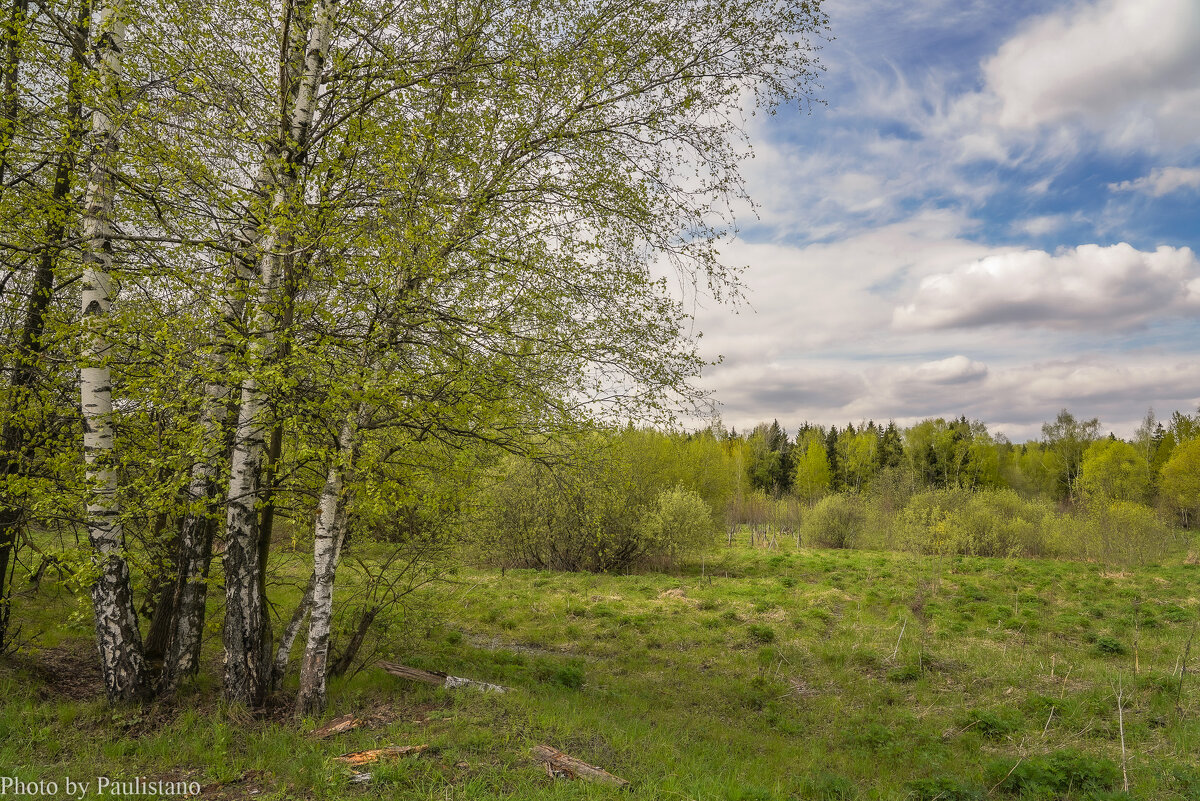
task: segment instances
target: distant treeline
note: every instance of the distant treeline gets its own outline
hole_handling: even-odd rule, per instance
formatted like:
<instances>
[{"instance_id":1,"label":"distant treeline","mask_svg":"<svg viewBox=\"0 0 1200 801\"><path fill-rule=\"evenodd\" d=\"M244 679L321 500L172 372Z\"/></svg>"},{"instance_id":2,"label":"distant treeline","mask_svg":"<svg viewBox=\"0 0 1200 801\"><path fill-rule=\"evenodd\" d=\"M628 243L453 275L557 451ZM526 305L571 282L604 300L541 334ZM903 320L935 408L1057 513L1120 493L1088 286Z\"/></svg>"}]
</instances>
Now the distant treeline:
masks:
<instances>
[{"instance_id":1,"label":"distant treeline","mask_svg":"<svg viewBox=\"0 0 1200 801\"><path fill-rule=\"evenodd\" d=\"M612 570L668 566L682 556L693 557L717 539L749 536L752 544L879 548L986 556L1051 556L1133 564L1159 560L1177 543L1179 526L1190 527L1200 509L1200 415L1175 414L1162 423L1150 412L1131 441L1102 434L1098 419L1080 420L1065 409L1043 426L1040 440L1018 445L963 417L927 419L906 428L869 422L838 428L804 424L793 437L775 421L741 433L716 425L693 434L629 428L558 441L539 458L512 455L490 466L475 495L475 525L488 559L504 565L559 569Z\"/></svg>"},{"instance_id":2,"label":"distant treeline","mask_svg":"<svg viewBox=\"0 0 1200 801\"><path fill-rule=\"evenodd\" d=\"M1102 434L1099 419L1081 420L1064 408L1052 422L1044 423L1040 440L1018 444L989 432L984 422L960 419L927 419L907 428L870 421L841 428L804 424L793 439L777 422L760 424L744 435L733 431L724 435L731 446L744 452L745 485L777 497L791 495L810 503L836 491L866 492L901 482L913 489L1012 489L1027 498L1043 498L1067 505L1096 498L1162 505L1187 525L1195 515L1200 493L1200 414L1173 413L1168 421L1159 421L1151 410L1130 441Z\"/></svg>"}]
</instances>

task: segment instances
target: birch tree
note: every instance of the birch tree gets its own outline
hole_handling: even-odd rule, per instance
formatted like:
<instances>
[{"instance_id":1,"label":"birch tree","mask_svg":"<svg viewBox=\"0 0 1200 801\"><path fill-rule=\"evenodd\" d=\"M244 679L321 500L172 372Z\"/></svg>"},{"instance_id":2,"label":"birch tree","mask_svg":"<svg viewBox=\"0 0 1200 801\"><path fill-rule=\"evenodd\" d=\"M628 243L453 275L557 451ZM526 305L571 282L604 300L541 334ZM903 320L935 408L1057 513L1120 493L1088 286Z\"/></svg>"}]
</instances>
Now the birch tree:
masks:
<instances>
[{"instance_id":1,"label":"birch tree","mask_svg":"<svg viewBox=\"0 0 1200 801\"><path fill-rule=\"evenodd\" d=\"M81 313L85 332L80 362L81 413L83 421L86 476L92 491L87 510L89 539L96 555L97 574L92 590L96 635L106 689L110 698L136 699L148 692L148 679L133 601L128 564L123 553L125 545L117 503L117 476L111 465L114 435L111 372L106 360L110 346L103 328L113 296L111 223L114 183L109 166L118 145L116 119L125 25L120 4L115 2L100 2L96 14L96 55L100 97L91 119L91 172L86 193L83 223L84 265Z\"/></svg>"}]
</instances>

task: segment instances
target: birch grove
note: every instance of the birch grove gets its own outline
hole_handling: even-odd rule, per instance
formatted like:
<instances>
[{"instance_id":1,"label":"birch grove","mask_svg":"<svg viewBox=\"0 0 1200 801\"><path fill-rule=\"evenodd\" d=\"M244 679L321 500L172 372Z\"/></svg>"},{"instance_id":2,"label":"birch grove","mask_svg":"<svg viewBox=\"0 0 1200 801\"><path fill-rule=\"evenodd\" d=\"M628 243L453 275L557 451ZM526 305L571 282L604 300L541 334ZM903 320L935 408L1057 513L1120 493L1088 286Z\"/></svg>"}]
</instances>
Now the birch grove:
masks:
<instances>
[{"instance_id":1,"label":"birch grove","mask_svg":"<svg viewBox=\"0 0 1200 801\"><path fill-rule=\"evenodd\" d=\"M442 503L421 472L498 451L523 452L595 420L664 419L702 399L688 384L700 367L683 301L659 275L667 269L691 292L727 299L738 293L737 270L719 260L715 243L727 231L729 199L742 196L743 103L771 104L806 94L818 69L812 51L826 24L818 4L733 0L558 0L386 5L375 0L146 0L133 5L63 1L6 24L72 29L94 48L21 49L30 38L10 38L5 73L41 76L26 89L5 82L0 168L10 175L46 160L66 172L41 179L43 190L1 181L5 207L69 208L38 217L37 231L13 217L0 248L13 281L40 304L46 335L32 338L61 362L79 365L79 410L66 412L55 395L71 378L36 359L6 377L6 497L28 498L3 509L0 569L23 537L87 528L95 562L92 586L97 640L111 699L175 691L204 665L211 584L225 586L220 641L227 701L257 707L285 682L292 645L309 621L294 710L302 717L323 709L331 664L347 669L384 605L365 607L345 648L336 653L340 559L413 508ZM291 536L311 547L311 585L297 609L272 607L268 578L280 567L271 536L277 516ZM20 381L45 387L48 429L32 456L62 491L18 477ZM141 620L155 615L168 632L161 674L152 678L142 653ZM70 173L88 120L89 186L74 202ZM11 111L34 100L50 104L51 87L60 110L57 127ZM5 320L16 320L18 305L4 297ZM53 74L66 61L72 87Z\"/></svg>"}]
</instances>

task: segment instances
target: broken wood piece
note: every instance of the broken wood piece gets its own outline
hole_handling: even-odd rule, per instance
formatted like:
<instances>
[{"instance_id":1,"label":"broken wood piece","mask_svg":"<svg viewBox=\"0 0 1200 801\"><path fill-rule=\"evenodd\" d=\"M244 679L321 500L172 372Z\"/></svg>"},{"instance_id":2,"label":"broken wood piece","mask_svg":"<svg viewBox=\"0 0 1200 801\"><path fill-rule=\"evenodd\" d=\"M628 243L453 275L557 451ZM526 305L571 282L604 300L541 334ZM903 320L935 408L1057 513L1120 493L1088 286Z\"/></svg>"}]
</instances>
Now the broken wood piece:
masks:
<instances>
[{"instance_id":1,"label":"broken wood piece","mask_svg":"<svg viewBox=\"0 0 1200 801\"><path fill-rule=\"evenodd\" d=\"M350 771L349 783L353 785L369 784L372 779L372 774L368 772Z\"/></svg>"},{"instance_id":2,"label":"broken wood piece","mask_svg":"<svg viewBox=\"0 0 1200 801\"><path fill-rule=\"evenodd\" d=\"M352 713L341 716L330 721L325 725L311 732L311 736L320 739L325 739L334 735L357 728L363 724Z\"/></svg>"},{"instance_id":3,"label":"broken wood piece","mask_svg":"<svg viewBox=\"0 0 1200 801\"><path fill-rule=\"evenodd\" d=\"M630 786L629 781L613 775L602 769L579 760L547 745L537 745L532 749L535 756L546 764L547 770L550 775L564 775L602 783L622 788Z\"/></svg>"},{"instance_id":4,"label":"broken wood piece","mask_svg":"<svg viewBox=\"0 0 1200 801\"><path fill-rule=\"evenodd\" d=\"M380 661L379 666L390 674L413 681L441 686L447 689L455 689L461 687L473 687L482 691L502 693L506 692L507 688L497 685L466 678L453 676L439 671L430 671L385 661Z\"/></svg>"},{"instance_id":5,"label":"broken wood piece","mask_svg":"<svg viewBox=\"0 0 1200 801\"><path fill-rule=\"evenodd\" d=\"M381 748L349 753L336 757L335 760L349 765L360 765L373 763L385 758L390 759L413 754L418 754L427 749L427 744L418 745L398 746L392 745Z\"/></svg>"}]
</instances>

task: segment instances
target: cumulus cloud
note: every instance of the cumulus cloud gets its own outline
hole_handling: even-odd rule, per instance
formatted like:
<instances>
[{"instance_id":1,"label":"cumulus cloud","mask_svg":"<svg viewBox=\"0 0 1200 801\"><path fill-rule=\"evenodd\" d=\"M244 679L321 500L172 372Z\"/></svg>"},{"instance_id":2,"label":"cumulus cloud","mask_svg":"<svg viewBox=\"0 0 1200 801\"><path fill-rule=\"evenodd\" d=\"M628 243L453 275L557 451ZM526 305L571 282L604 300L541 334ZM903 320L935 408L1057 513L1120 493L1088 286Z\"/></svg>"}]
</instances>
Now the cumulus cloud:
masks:
<instances>
[{"instance_id":1,"label":"cumulus cloud","mask_svg":"<svg viewBox=\"0 0 1200 801\"><path fill-rule=\"evenodd\" d=\"M1117 330L1138 326L1163 315L1196 314L1200 307L1200 264L1190 248L1159 247L1155 252L1142 252L1125 243L1105 247L1089 244L1055 254L1034 250L993 255L922 279L910 301L894 309L893 326L900 330L944 329L996 325L1035 325L1048 328Z\"/></svg>"},{"instance_id":2,"label":"cumulus cloud","mask_svg":"<svg viewBox=\"0 0 1200 801\"><path fill-rule=\"evenodd\" d=\"M1184 189L1200 189L1200 168L1171 167L1155 168L1149 175L1130 181L1109 184L1109 188L1114 191L1130 191L1144 193L1154 197L1160 197Z\"/></svg>"},{"instance_id":3,"label":"cumulus cloud","mask_svg":"<svg viewBox=\"0 0 1200 801\"><path fill-rule=\"evenodd\" d=\"M821 54L829 66L828 106L816 106L811 115L751 116L749 126L758 157L746 164L747 188L761 204L758 219L737 208L743 235L723 250L727 262L747 265L747 306L735 315L720 307L696 311L705 356L727 355L725 361L706 370L702 384L724 403L723 420L740 428L777 417L792 430L805 420L829 424L893 418L905 425L927 417L967 414L1018 440L1037 436L1041 424L1065 406L1083 417L1100 416L1107 430L1129 434L1147 407L1190 409L1200 397L1200 366L1194 355L1200 324L1200 251L1186 216L1200 182L1194 135L1200 127L1200 3L1195 0L1062 0L1013 8L980 0L920 0L900 7L877 0L847 0L831 9L838 38Z\"/></svg>"},{"instance_id":4,"label":"cumulus cloud","mask_svg":"<svg viewBox=\"0 0 1200 801\"><path fill-rule=\"evenodd\" d=\"M999 102L997 122L1005 128L1026 128L1077 120L1102 128L1112 141L1128 143L1157 135L1176 142L1192 141L1200 119L1200 87L1195 78L1200 72L1200 5L1193 0L1104 0L1072 6L1040 18L1006 42L984 66L987 89Z\"/></svg>"}]
</instances>

